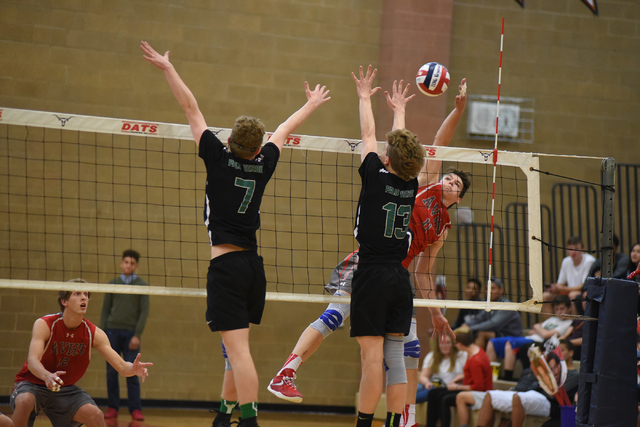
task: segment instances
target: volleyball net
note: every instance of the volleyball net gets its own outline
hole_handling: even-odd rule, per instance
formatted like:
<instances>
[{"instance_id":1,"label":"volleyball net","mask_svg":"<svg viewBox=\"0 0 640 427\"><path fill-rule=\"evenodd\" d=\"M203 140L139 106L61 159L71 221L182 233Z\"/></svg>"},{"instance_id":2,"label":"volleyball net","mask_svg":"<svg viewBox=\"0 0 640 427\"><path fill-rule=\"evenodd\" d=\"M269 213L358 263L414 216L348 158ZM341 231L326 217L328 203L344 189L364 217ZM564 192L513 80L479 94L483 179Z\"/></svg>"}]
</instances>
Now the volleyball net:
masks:
<instances>
[{"instance_id":1,"label":"volleyball net","mask_svg":"<svg viewBox=\"0 0 640 427\"><path fill-rule=\"evenodd\" d=\"M92 291L159 295L202 296L206 294L206 274L211 254L203 214L206 172L188 126L4 108L0 112L0 288L67 289L69 279L81 277L89 283L81 288ZM287 141L275 173L264 194L258 241L268 280L267 300L327 302L342 300L324 291L333 267L357 247L353 227L360 187L360 140L292 135ZM492 304L492 308L539 312L543 285L543 263L540 201L539 156L529 153L498 151L496 162L495 231L492 275L503 278L511 304ZM472 172L472 186L458 206L449 209L453 226L436 262L437 281L447 285L447 300L416 300L418 306L485 308L487 303L464 301L459 291L471 276L487 283L488 245L494 152L489 150L447 147L427 148L427 159L441 160L445 171L449 166ZM151 284L147 287L105 284L120 273L121 253L129 248L142 254L137 273ZM224 142L230 134L230 129L210 128Z\"/></svg>"}]
</instances>

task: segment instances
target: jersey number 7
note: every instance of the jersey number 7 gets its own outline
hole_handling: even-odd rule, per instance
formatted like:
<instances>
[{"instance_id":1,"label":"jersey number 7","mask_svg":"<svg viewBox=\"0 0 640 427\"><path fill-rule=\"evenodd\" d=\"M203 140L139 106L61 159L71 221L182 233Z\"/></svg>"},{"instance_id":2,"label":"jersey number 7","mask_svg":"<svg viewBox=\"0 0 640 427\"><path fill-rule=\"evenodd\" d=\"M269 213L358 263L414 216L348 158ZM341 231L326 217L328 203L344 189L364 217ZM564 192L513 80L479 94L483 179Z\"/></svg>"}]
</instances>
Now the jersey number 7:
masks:
<instances>
[{"instance_id":1,"label":"jersey number 7","mask_svg":"<svg viewBox=\"0 0 640 427\"><path fill-rule=\"evenodd\" d=\"M246 189L245 194L242 202L237 212L241 214L245 213L250 203L254 192L255 186L255 180L246 180L236 177L235 180L235 186Z\"/></svg>"}]
</instances>

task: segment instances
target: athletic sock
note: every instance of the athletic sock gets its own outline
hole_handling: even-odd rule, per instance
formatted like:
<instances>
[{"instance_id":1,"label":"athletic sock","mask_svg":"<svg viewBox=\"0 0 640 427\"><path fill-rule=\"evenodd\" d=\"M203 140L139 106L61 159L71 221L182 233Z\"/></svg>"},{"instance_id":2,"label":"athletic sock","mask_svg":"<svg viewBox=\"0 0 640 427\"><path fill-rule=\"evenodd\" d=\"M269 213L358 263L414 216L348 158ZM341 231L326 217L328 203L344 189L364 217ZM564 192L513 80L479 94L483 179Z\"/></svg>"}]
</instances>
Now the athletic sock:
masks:
<instances>
[{"instance_id":1,"label":"athletic sock","mask_svg":"<svg viewBox=\"0 0 640 427\"><path fill-rule=\"evenodd\" d=\"M294 373L296 372L299 367L302 363L302 359L297 355L292 353L287 360L281 369L278 373L278 375L282 375L282 372L286 369L290 369L294 371Z\"/></svg>"},{"instance_id":2,"label":"athletic sock","mask_svg":"<svg viewBox=\"0 0 640 427\"><path fill-rule=\"evenodd\" d=\"M408 427L412 427L415 423L416 425L415 418L415 404L409 404L407 409L407 412L408 416L406 422L406 426Z\"/></svg>"},{"instance_id":3,"label":"athletic sock","mask_svg":"<svg viewBox=\"0 0 640 427\"><path fill-rule=\"evenodd\" d=\"M399 427L401 415L400 413L387 412L387 417L385 425L387 427Z\"/></svg>"},{"instance_id":4,"label":"athletic sock","mask_svg":"<svg viewBox=\"0 0 640 427\"><path fill-rule=\"evenodd\" d=\"M242 419L247 421L252 418L256 418L257 416L258 410L258 406L257 402L251 402L244 404L240 405L241 415Z\"/></svg>"},{"instance_id":5,"label":"athletic sock","mask_svg":"<svg viewBox=\"0 0 640 427\"><path fill-rule=\"evenodd\" d=\"M504 379L507 381L511 381L513 378L513 370L506 370L505 368L504 373Z\"/></svg>"},{"instance_id":6,"label":"athletic sock","mask_svg":"<svg viewBox=\"0 0 640 427\"><path fill-rule=\"evenodd\" d=\"M238 402L236 401L228 401L224 399L221 399L220 412L221 413L228 414L232 414L233 411Z\"/></svg>"},{"instance_id":7,"label":"athletic sock","mask_svg":"<svg viewBox=\"0 0 640 427\"><path fill-rule=\"evenodd\" d=\"M374 414L365 414L361 412L358 412L356 427L370 427L372 426L373 418Z\"/></svg>"}]
</instances>

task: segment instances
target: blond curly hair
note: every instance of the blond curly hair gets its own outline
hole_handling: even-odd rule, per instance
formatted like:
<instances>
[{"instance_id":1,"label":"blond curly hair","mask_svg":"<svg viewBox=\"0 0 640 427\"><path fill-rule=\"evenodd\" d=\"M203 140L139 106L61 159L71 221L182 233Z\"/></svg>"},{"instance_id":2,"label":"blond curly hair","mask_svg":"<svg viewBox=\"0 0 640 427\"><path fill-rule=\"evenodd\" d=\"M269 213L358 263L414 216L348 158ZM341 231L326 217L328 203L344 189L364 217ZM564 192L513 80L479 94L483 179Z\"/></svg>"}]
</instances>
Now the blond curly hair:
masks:
<instances>
[{"instance_id":1,"label":"blond curly hair","mask_svg":"<svg viewBox=\"0 0 640 427\"><path fill-rule=\"evenodd\" d=\"M265 125L257 118L243 115L237 118L232 129L231 135L229 139L229 147L232 153L241 158L248 159L252 159L262 144L266 129Z\"/></svg>"},{"instance_id":2,"label":"blond curly hair","mask_svg":"<svg viewBox=\"0 0 640 427\"><path fill-rule=\"evenodd\" d=\"M417 135L406 129L397 129L387 134L387 156L390 161L390 165L397 176L406 181L408 181L417 177L424 163L425 153L424 147L419 142Z\"/></svg>"}]
</instances>

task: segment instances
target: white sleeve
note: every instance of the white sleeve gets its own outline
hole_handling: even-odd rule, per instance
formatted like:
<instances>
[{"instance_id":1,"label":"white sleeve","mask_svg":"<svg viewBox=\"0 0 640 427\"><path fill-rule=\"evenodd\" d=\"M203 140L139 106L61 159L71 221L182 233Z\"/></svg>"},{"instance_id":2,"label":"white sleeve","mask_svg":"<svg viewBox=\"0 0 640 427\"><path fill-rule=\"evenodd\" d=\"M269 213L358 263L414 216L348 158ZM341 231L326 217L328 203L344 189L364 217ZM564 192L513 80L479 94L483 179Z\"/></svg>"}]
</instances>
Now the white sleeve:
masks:
<instances>
[{"instance_id":1,"label":"white sleeve","mask_svg":"<svg viewBox=\"0 0 640 427\"><path fill-rule=\"evenodd\" d=\"M430 351L425 357L423 361L422 369L423 369L431 365L432 363L434 354L433 351Z\"/></svg>"},{"instance_id":2,"label":"white sleeve","mask_svg":"<svg viewBox=\"0 0 640 427\"><path fill-rule=\"evenodd\" d=\"M562 284L567 284L568 282L567 265L566 261L568 260L571 261L571 257L567 257L563 259L557 283Z\"/></svg>"}]
</instances>

